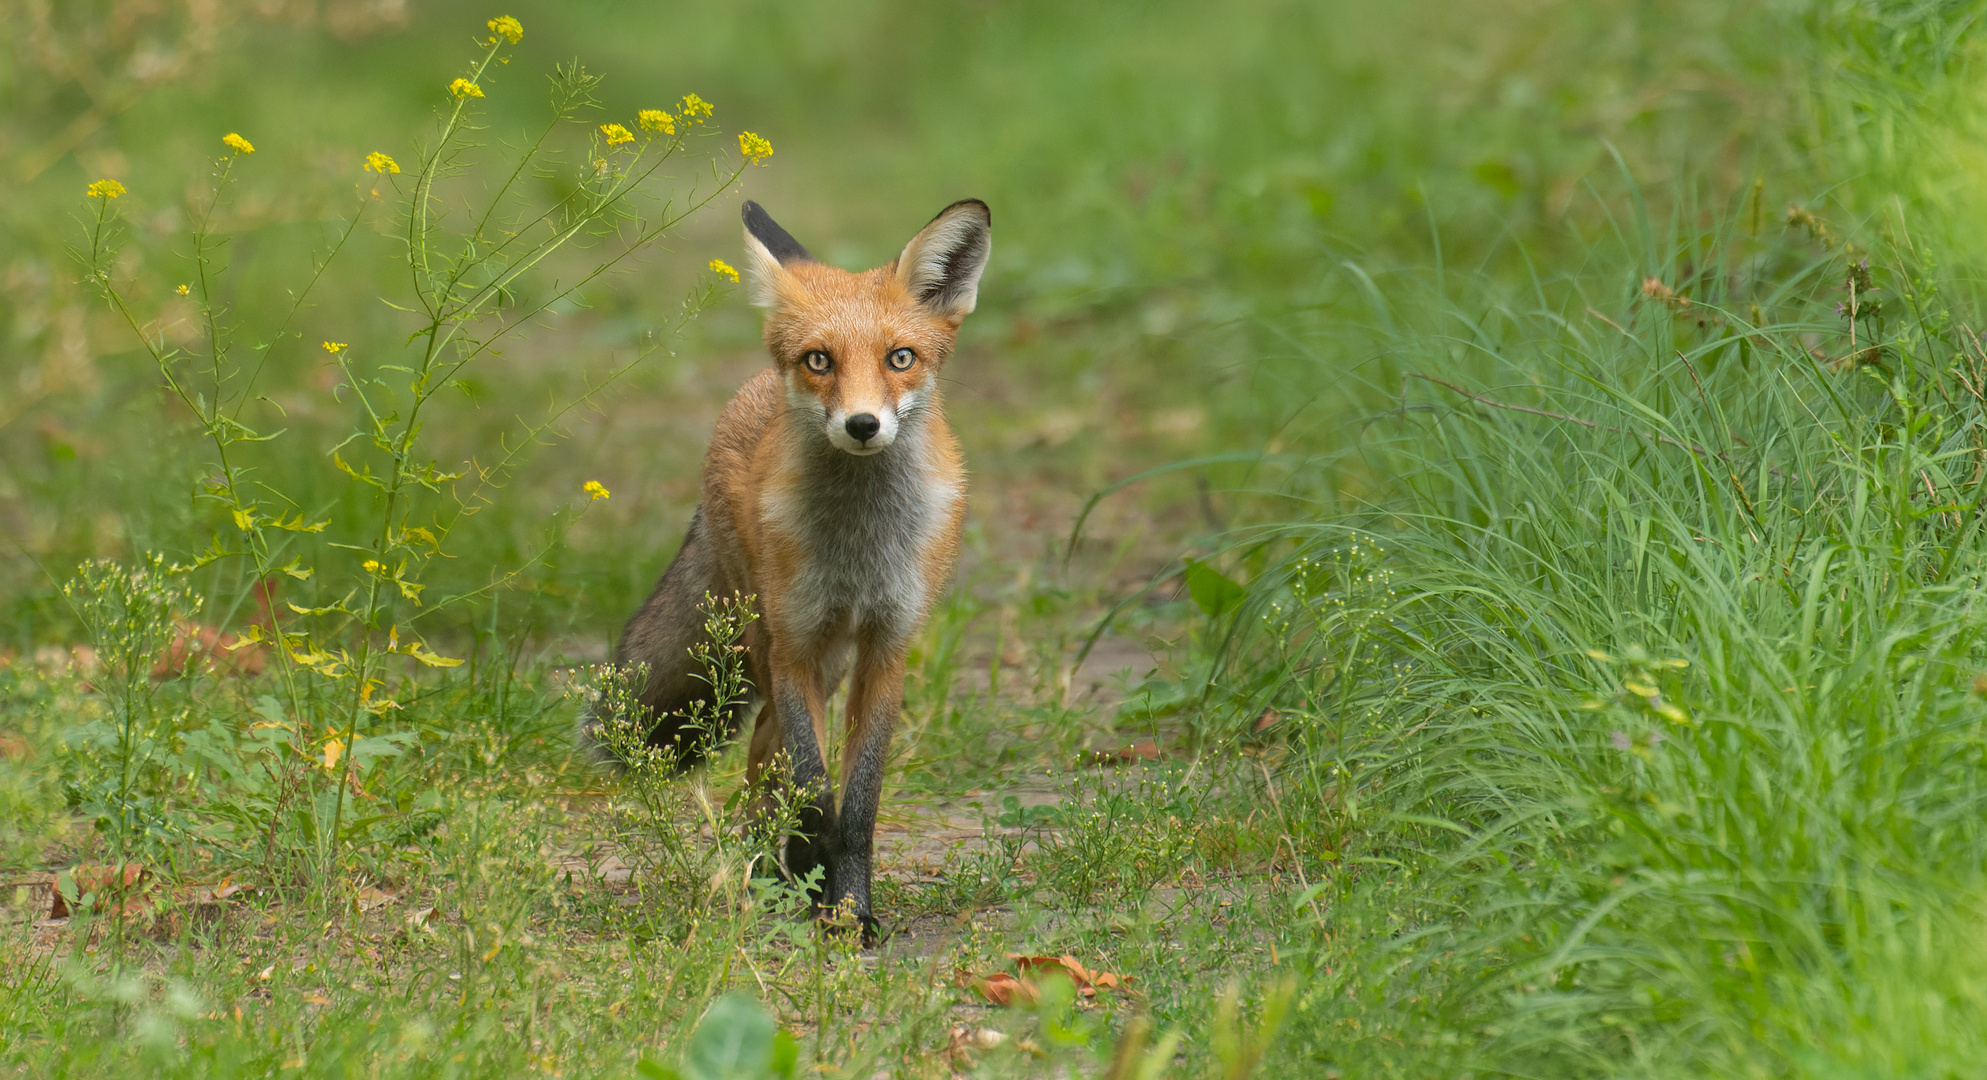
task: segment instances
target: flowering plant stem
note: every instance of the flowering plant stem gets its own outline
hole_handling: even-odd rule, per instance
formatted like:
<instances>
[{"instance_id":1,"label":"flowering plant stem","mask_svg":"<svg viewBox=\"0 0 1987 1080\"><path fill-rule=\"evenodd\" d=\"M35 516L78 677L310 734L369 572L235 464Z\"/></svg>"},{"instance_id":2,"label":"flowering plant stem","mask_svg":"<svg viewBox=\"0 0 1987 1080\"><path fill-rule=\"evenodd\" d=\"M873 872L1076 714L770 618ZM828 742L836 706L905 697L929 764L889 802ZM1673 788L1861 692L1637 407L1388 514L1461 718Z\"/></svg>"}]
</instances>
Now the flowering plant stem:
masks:
<instances>
[{"instance_id":1,"label":"flowering plant stem","mask_svg":"<svg viewBox=\"0 0 1987 1080\"><path fill-rule=\"evenodd\" d=\"M273 644L290 730L272 774L274 792L264 839L264 862L276 863L282 824L316 776L335 785L311 800L309 859L320 872L335 868L345 841L348 794L356 791L367 718L399 707L383 689L388 658L397 653L436 669L462 664L431 649L412 629L424 616L507 586L550 550L550 545L479 587L436 601L424 598L423 567L442 552L453 528L489 503L529 446L540 444L568 414L661 348L662 334L602 380L507 443L496 464L443 472L423 450L422 433L432 400L470 365L662 237L731 186L748 162L711 159L709 174L681 203L665 195L653 209L640 201L710 110L691 94L680 123L657 110L638 140L624 125L589 126L585 157L565 194L534 207L519 181L556 167L554 136L596 105L598 78L575 63L554 69L551 115L461 231L445 228L452 178L471 169L476 102L486 99L485 81L523 31L512 23L491 37L465 77L456 79L434 143L422 155L396 215L410 295L389 307L415 317L411 332L394 334L410 352L402 362L362 363L366 349L325 342L341 377L337 392L356 408L359 424L328 456L349 483L372 488L378 518L355 543L327 542L360 563L353 589L321 607L298 607L278 625L268 584L279 573L310 580L319 568L302 566L278 532L313 533L327 529L271 485L251 480L242 445L277 439L243 423L241 414L277 343L297 338L290 325L400 167L382 152L366 157L375 181L292 301L246 373L229 359L232 326L215 294L227 238L215 229L216 213L251 142L232 133L208 197L191 213L195 288L205 346L206 380L195 380L188 356L139 315L111 274L123 230L110 205L125 189L93 184L94 217L87 223L89 280L144 344L172 393L194 413L214 450L217 469L197 498L219 505L243 539L232 547L216 539L195 564L243 558L271 614L240 637ZM612 238L613 246L569 277L538 283L576 244ZM716 284L707 280L686 299L678 328L716 296ZM272 516L257 501L269 496L289 505ZM313 704L332 701L334 716L313 717ZM474 473L466 492L451 486Z\"/></svg>"}]
</instances>

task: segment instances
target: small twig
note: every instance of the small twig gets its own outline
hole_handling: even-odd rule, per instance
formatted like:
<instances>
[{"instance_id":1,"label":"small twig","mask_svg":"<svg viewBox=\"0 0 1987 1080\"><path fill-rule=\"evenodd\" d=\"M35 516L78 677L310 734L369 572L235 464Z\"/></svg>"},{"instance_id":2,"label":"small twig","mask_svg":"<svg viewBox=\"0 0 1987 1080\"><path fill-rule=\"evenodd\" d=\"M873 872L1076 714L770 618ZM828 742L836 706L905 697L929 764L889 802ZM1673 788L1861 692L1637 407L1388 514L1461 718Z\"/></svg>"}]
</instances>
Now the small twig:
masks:
<instances>
[{"instance_id":1,"label":"small twig","mask_svg":"<svg viewBox=\"0 0 1987 1080\"><path fill-rule=\"evenodd\" d=\"M1587 314L1605 323L1633 341L1636 340L1633 334L1628 331L1619 324L1591 306L1585 308Z\"/></svg>"}]
</instances>

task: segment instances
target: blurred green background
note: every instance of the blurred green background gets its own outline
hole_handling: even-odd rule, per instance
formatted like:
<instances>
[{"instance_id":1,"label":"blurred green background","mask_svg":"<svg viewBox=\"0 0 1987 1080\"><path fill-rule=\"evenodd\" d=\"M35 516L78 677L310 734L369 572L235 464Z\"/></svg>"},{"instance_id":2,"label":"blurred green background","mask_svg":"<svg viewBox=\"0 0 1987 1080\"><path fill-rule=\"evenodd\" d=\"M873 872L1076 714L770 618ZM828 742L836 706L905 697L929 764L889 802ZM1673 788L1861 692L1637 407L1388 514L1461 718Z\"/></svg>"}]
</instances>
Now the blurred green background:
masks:
<instances>
[{"instance_id":1,"label":"blurred green background","mask_svg":"<svg viewBox=\"0 0 1987 1080\"><path fill-rule=\"evenodd\" d=\"M1064 4L1032 1L935 4L879 2L807 4L515 3L527 36L485 100L488 144L511 145L546 114L544 75L571 57L605 75L603 121L695 92L718 104L717 122L769 136L778 153L671 240L475 371L428 431L444 461L488 459L507 431L632 355L711 257L736 257L735 202L755 197L824 258L851 268L882 263L940 205L971 194L994 206L998 251L949 378L951 403L977 479L968 582L1041 557L1090 491L1157 463L1224 451L1330 452L1351 409L1333 387L1368 357L1291 360L1290 335L1361 303L1345 265L1376 275L1433 261L1521 284L1542 265L1571 273L1618 223L1632 188L1720 207L1751 198L1776 227L1782 204L1815 198L1810 148L1827 102L1813 85L1847 77L1785 42L1832 32L1829 10L1726 3L1541 4L1524 2ZM7 300L0 337L0 502L8 647L25 650L69 635L51 589L79 557L154 549L185 558L217 527L190 502L202 448L156 392L157 377L126 331L75 285L84 184L111 175L131 188L119 208L142 227L121 268L162 325L189 332L169 293L188 273L183 228L226 131L256 143L228 217L231 315L250 337L268 327L356 197L362 155L379 149L411 162L491 11L457 3L108 0L9 4L3 159L15 182L0 217ZM594 653L672 551L693 499L702 441L721 401L759 362L754 313L735 294L535 457L495 507L462 535L448 573L472 586L546 541L556 546L503 616ZM262 475L303 503L352 513L320 452L350 433L316 340L392 342L392 238L371 224L313 295L294 341L277 347L259 389L263 423L295 431ZM1183 539L1252 512L1171 476L1103 507L1085 580L1128 588L1162 564ZM544 523L591 478L617 495L557 539ZM1215 486L1277 487L1285 480L1231 466ZM1352 464L1333 482L1355 495L1366 485Z\"/></svg>"}]
</instances>

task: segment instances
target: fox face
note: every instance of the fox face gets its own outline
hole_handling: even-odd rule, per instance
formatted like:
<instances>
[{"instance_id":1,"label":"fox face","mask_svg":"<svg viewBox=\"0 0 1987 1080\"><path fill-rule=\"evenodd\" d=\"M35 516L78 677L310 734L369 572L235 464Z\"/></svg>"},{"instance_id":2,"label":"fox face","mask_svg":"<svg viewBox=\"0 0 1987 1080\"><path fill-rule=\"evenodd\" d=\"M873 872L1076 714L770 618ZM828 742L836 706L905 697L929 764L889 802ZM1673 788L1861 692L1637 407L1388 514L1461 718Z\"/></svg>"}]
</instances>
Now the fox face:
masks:
<instances>
[{"instance_id":1,"label":"fox face","mask_svg":"<svg viewBox=\"0 0 1987 1080\"><path fill-rule=\"evenodd\" d=\"M978 280L990 253L990 212L982 201L966 200L947 207L912 239L895 262L857 274L819 263L755 203L745 204L745 242L753 303L771 309L764 337L784 383L790 408L803 425L812 426L833 448L860 457L887 451L924 410L935 407L936 376L953 347L962 319L974 309Z\"/></svg>"}]
</instances>

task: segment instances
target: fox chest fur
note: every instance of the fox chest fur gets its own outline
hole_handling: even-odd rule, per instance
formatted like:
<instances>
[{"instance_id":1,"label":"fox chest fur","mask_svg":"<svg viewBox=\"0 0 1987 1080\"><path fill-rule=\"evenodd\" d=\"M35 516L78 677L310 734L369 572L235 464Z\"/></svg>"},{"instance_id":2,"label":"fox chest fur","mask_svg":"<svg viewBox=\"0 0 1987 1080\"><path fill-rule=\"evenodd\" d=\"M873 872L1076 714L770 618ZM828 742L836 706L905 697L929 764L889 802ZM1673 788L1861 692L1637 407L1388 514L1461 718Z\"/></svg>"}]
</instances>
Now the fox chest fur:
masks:
<instances>
[{"instance_id":1,"label":"fox chest fur","mask_svg":"<svg viewBox=\"0 0 1987 1080\"><path fill-rule=\"evenodd\" d=\"M776 476L758 494L760 564L754 576L765 581L778 612L768 611L796 640L831 647L841 639L858 638L892 646L905 642L922 622L952 566L964 507L964 478L950 432L933 413L900 419L901 431L889 450L871 457L854 457L787 429L769 433L769 454L779 460Z\"/></svg>"},{"instance_id":2,"label":"fox chest fur","mask_svg":"<svg viewBox=\"0 0 1987 1080\"><path fill-rule=\"evenodd\" d=\"M955 437L939 411L935 393L925 392L899 412L897 437L884 452L858 457L831 446L818 436L819 408L794 401L783 372L768 370L756 377L735 397L718 422L710 449L702 510L728 591L754 596L783 650L804 653L836 651L859 640L882 646L900 646L916 631L944 586L956 557L965 508L965 475Z\"/></svg>"}]
</instances>

